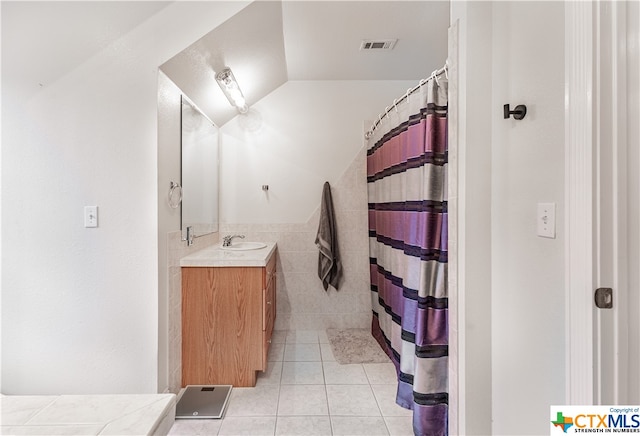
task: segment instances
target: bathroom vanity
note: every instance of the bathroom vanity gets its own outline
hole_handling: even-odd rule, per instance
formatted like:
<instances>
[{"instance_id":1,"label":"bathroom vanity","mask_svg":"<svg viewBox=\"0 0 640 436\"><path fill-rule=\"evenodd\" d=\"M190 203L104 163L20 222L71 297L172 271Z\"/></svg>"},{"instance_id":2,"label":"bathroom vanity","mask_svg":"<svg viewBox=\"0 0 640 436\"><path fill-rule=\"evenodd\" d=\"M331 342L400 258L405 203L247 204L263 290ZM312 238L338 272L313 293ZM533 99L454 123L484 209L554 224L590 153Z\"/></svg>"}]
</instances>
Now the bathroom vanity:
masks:
<instances>
[{"instance_id":1,"label":"bathroom vanity","mask_svg":"<svg viewBox=\"0 0 640 436\"><path fill-rule=\"evenodd\" d=\"M268 352L276 314L276 243L267 243L265 248L241 251L225 250L218 245L204 249L181 259L182 279L182 385L229 384L238 387L254 387L256 382L256 371L266 370Z\"/></svg>"}]
</instances>

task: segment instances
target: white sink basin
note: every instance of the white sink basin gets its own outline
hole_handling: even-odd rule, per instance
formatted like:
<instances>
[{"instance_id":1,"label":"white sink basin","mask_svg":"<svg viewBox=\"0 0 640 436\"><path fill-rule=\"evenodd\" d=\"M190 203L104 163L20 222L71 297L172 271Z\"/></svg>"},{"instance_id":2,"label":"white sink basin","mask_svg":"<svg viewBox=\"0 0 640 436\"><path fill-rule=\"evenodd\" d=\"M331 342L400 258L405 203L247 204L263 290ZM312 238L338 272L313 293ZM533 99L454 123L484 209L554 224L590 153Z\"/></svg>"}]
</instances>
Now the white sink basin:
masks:
<instances>
[{"instance_id":1,"label":"white sink basin","mask_svg":"<svg viewBox=\"0 0 640 436\"><path fill-rule=\"evenodd\" d=\"M265 243L257 242L234 242L231 246L225 247L221 245L220 249L224 250L233 251L243 251L261 249L267 246Z\"/></svg>"}]
</instances>

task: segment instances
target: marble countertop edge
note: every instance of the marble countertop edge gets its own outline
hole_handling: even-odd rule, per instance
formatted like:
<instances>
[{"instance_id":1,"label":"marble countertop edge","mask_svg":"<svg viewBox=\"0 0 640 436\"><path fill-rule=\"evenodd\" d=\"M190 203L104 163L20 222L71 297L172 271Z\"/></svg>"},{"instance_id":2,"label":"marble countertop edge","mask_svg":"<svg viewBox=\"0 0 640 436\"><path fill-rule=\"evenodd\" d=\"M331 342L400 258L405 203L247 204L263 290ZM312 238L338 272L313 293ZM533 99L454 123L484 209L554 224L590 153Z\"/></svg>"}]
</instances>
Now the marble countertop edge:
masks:
<instances>
[{"instance_id":1,"label":"marble countertop edge","mask_svg":"<svg viewBox=\"0 0 640 436\"><path fill-rule=\"evenodd\" d=\"M0 434L60 434L127 435L156 434L161 425L166 428L175 418L176 395L171 393L161 394L135 394L71 395L67 394L57 395L33 395L25 396L3 395L0 399L2 406L2 423Z\"/></svg>"},{"instance_id":2,"label":"marble countertop edge","mask_svg":"<svg viewBox=\"0 0 640 436\"><path fill-rule=\"evenodd\" d=\"M241 251L232 251L222 250L219 243L205 248L180 259L180 267L263 267L267 265L277 246L275 242L265 242L266 248Z\"/></svg>"}]
</instances>

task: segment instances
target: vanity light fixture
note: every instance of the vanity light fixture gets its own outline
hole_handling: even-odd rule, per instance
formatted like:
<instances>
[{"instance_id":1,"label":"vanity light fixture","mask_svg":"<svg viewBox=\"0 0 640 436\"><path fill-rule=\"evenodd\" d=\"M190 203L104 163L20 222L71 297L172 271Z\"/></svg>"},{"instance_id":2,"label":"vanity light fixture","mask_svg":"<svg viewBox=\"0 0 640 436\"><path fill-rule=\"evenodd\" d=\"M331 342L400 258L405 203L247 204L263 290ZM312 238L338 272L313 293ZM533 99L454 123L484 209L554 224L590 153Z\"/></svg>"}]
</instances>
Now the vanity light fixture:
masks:
<instances>
[{"instance_id":1,"label":"vanity light fixture","mask_svg":"<svg viewBox=\"0 0 640 436\"><path fill-rule=\"evenodd\" d=\"M247 113L248 109L245 99L230 68L225 67L222 71L218 72L215 77L218 84L229 101L241 114Z\"/></svg>"}]
</instances>

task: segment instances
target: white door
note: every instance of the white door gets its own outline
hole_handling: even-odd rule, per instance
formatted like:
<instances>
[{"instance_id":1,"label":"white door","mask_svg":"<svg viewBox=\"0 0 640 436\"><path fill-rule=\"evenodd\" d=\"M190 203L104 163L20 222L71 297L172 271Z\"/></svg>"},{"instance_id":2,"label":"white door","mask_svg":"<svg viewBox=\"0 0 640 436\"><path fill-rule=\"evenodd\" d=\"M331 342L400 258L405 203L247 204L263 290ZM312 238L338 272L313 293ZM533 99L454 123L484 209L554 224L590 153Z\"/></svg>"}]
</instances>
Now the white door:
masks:
<instances>
[{"instance_id":1,"label":"white door","mask_svg":"<svg viewBox=\"0 0 640 436\"><path fill-rule=\"evenodd\" d=\"M640 68L640 4L636 2L568 2L566 7L567 91L566 143L567 199L567 404L640 404L640 256L640 152ZM613 288L613 308L597 309L593 294L597 288Z\"/></svg>"},{"instance_id":2,"label":"white door","mask_svg":"<svg viewBox=\"0 0 640 436\"><path fill-rule=\"evenodd\" d=\"M640 37L638 32L639 2L604 2L599 4L599 70L596 74L597 127L596 138L596 192L594 229L595 233L595 278L597 287L611 288L613 292L612 308L595 308L595 326L594 349L595 353L594 404L640 404L640 384L638 378L640 363L638 356L639 344L640 295L638 283L639 262L638 254L640 222L638 218L640 168L638 151L639 147L640 117L638 110L640 77L638 71Z\"/></svg>"}]
</instances>

